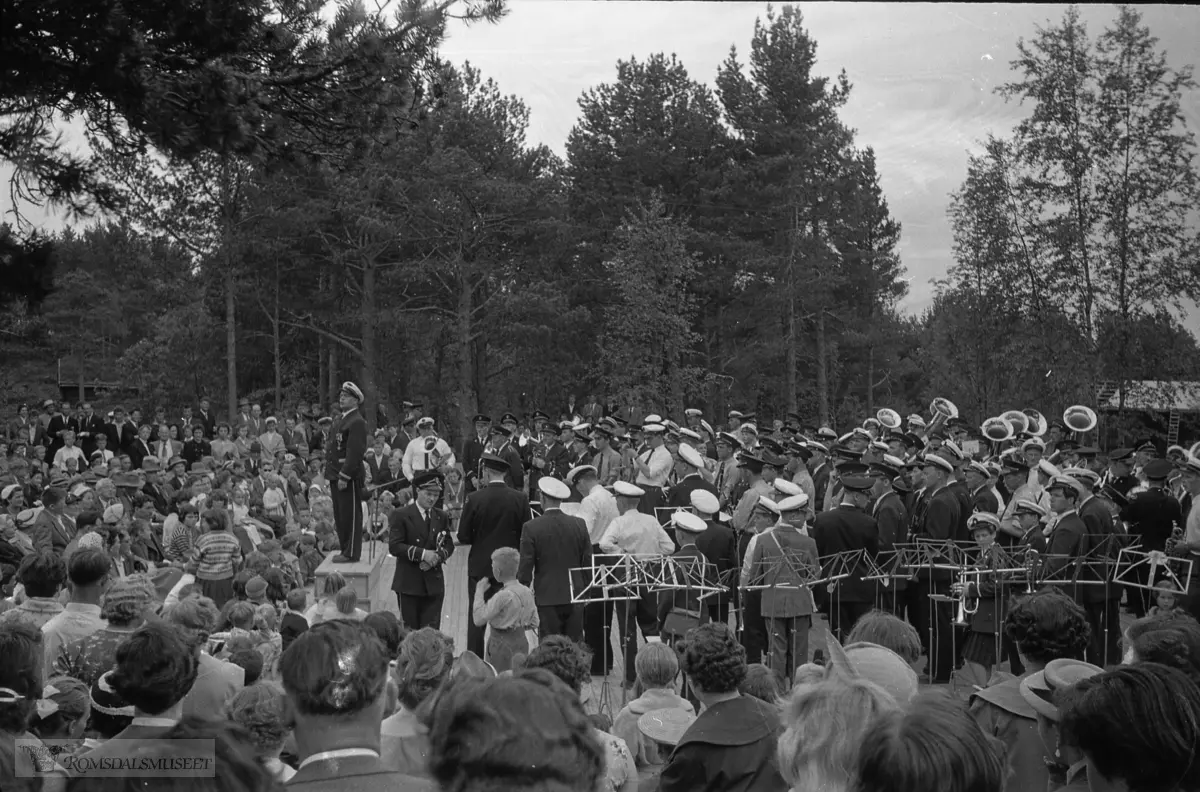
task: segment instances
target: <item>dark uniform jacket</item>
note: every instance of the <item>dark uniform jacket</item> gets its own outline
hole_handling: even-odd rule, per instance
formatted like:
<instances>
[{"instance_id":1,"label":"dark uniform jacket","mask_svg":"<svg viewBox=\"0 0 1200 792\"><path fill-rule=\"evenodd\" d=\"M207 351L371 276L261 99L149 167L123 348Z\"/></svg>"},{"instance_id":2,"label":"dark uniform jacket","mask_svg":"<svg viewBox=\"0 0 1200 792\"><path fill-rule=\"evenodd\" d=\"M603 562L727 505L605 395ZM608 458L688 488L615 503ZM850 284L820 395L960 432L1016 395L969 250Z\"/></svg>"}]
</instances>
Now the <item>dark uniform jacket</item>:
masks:
<instances>
[{"instance_id":1,"label":"dark uniform jacket","mask_svg":"<svg viewBox=\"0 0 1200 792\"><path fill-rule=\"evenodd\" d=\"M970 570L968 581L970 585L966 596L970 604L972 600L977 610L970 619L971 631L995 636L999 633L1012 596L1023 590L1028 580L1023 576L1001 575L991 570L1003 567L1004 563L994 551L1001 546L996 544L981 553L978 564Z\"/></svg>"},{"instance_id":2,"label":"dark uniform jacket","mask_svg":"<svg viewBox=\"0 0 1200 792\"><path fill-rule=\"evenodd\" d=\"M1124 545L1120 539L1107 503L1098 497L1090 496L1079 507L1077 513L1084 522L1089 541L1090 562L1094 564L1105 563L1103 570L1089 567L1086 571L1087 575L1085 579L1096 580L1112 580L1120 547ZM1086 602L1101 602L1107 599L1120 599L1124 588L1119 585L1089 585L1081 591Z\"/></svg>"},{"instance_id":3,"label":"dark uniform jacket","mask_svg":"<svg viewBox=\"0 0 1200 792\"><path fill-rule=\"evenodd\" d=\"M503 547L520 548L523 527L531 515L528 497L522 492L496 482L467 495L458 529L458 539L460 544L470 545L467 566L468 577L479 578L491 577L491 555L495 550Z\"/></svg>"},{"instance_id":4,"label":"dark uniform jacket","mask_svg":"<svg viewBox=\"0 0 1200 792\"><path fill-rule=\"evenodd\" d=\"M417 504L413 503L392 513L389 524L389 553L396 558L396 567L391 589L399 594L418 596L432 596L444 593L444 578L442 565L453 553L454 547L447 516L441 509L430 508L428 523L423 519ZM420 569L424 551L432 551L438 556L439 562L429 570Z\"/></svg>"},{"instance_id":5,"label":"dark uniform jacket","mask_svg":"<svg viewBox=\"0 0 1200 792\"><path fill-rule=\"evenodd\" d=\"M1135 494L1124 511L1123 516L1129 524L1130 534L1140 539L1143 550L1164 550L1166 541L1171 535L1175 527L1183 527L1183 517L1180 503L1172 494L1161 488L1155 487Z\"/></svg>"},{"instance_id":6,"label":"dark uniform jacket","mask_svg":"<svg viewBox=\"0 0 1200 792\"><path fill-rule=\"evenodd\" d=\"M332 488L337 488L338 478L356 482L361 487L366 485L366 470L363 460L368 445L366 423L359 410L355 408L341 417L335 426L332 447L328 451L324 474Z\"/></svg>"},{"instance_id":7,"label":"dark uniform jacket","mask_svg":"<svg viewBox=\"0 0 1200 792\"><path fill-rule=\"evenodd\" d=\"M814 540L804 535L792 525L777 525L757 537L750 566L761 578L761 584L771 587L762 590L761 613L766 618L788 618L812 616L813 595L807 587L803 587L803 568L819 568L818 549Z\"/></svg>"},{"instance_id":8,"label":"dark uniform jacket","mask_svg":"<svg viewBox=\"0 0 1200 792\"><path fill-rule=\"evenodd\" d=\"M917 521L919 526L917 535L912 537L942 542L949 540L960 541L968 541L962 519L962 501L952 485L948 485L931 494L927 490L918 507ZM952 575L951 570L920 568L917 572L918 579L948 581Z\"/></svg>"},{"instance_id":9,"label":"dark uniform jacket","mask_svg":"<svg viewBox=\"0 0 1200 792\"><path fill-rule=\"evenodd\" d=\"M873 559L879 552L879 530L876 520L864 511L852 506L840 505L835 508L817 515L814 522L813 535L820 557L841 552L863 550ZM846 602L872 602L874 598L874 582L863 581L861 576L868 573L869 568L864 560L860 560L849 576L836 582L837 599Z\"/></svg>"},{"instance_id":10,"label":"dark uniform jacket","mask_svg":"<svg viewBox=\"0 0 1200 792\"><path fill-rule=\"evenodd\" d=\"M698 617L698 624L707 623L707 608L703 607L701 597L704 592L698 589L683 588L660 592L657 611L659 627L661 631L668 616L675 610L685 611ZM697 571L687 579L702 585L711 585L717 582L712 580L707 567L707 560L702 552L695 544L680 547L671 557L680 561L682 565L689 565Z\"/></svg>"},{"instance_id":11,"label":"dark uniform jacket","mask_svg":"<svg viewBox=\"0 0 1200 792\"><path fill-rule=\"evenodd\" d=\"M575 591L581 592L590 580L589 572L572 570L590 567L592 560L591 540L583 519L564 514L561 510L551 509L541 516L523 525L520 542L520 563L518 579L526 585L532 584L536 606L541 607L566 605L572 602L572 578Z\"/></svg>"},{"instance_id":12,"label":"dark uniform jacket","mask_svg":"<svg viewBox=\"0 0 1200 792\"><path fill-rule=\"evenodd\" d=\"M1059 586L1082 605L1084 601L1084 591L1089 585L1073 585L1073 581L1087 579L1077 562L1080 557L1088 551L1087 527L1076 511L1071 511L1062 516L1056 523L1049 538L1047 550L1047 557L1043 567L1043 578L1053 581L1060 581Z\"/></svg>"},{"instance_id":13,"label":"dark uniform jacket","mask_svg":"<svg viewBox=\"0 0 1200 792\"><path fill-rule=\"evenodd\" d=\"M729 573L738 566L738 540L732 528L714 520L708 520L706 530L697 536L696 545L709 563L713 564L719 577L732 589L736 586L736 581ZM730 599L730 594L726 592L715 596L715 601L723 608Z\"/></svg>"},{"instance_id":14,"label":"dark uniform jacket","mask_svg":"<svg viewBox=\"0 0 1200 792\"><path fill-rule=\"evenodd\" d=\"M972 507L974 511L983 512L999 515L999 502L989 483L985 483L972 494Z\"/></svg>"},{"instance_id":15,"label":"dark uniform jacket","mask_svg":"<svg viewBox=\"0 0 1200 792\"><path fill-rule=\"evenodd\" d=\"M481 486L479 479L479 463L482 455L487 446L487 435L481 441L478 436L473 435L464 442L462 454L462 463L468 492L474 491Z\"/></svg>"},{"instance_id":16,"label":"dark uniform jacket","mask_svg":"<svg viewBox=\"0 0 1200 792\"><path fill-rule=\"evenodd\" d=\"M689 475L670 487L670 491L666 505L673 508L683 508L687 509L691 507L691 493L696 490L708 491L719 499L720 495L713 484L706 481L699 473Z\"/></svg>"},{"instance_id":17,"label":"dark uniform jacket","mask_svg":"<svg viewBox=\"0 0 1200 792\"><path fill-rule=\"evenodd\" d=\"M823 463L811 473L814 487L815 501L812 505L815 513L820 513L823 509L825 496L828 489L828 485L830 476L830 467L828 463Z\"/></svg>"},{"instance_id":18,"label":"dark uniform jacket","mask_svg":"<svg viewBox=\"0 0 1200 792\"><path fill-rule=\"evenodd\" d=\"M908 541L909 527L909 515L899 494L894 491L884 493L878 498L871 509L879 530L879 548L880 552L893 550L896 544L903 544ZM905 591L908 584L907 578L892 578L885 587L880 583L876 583L881 591Z\"/></svg>"},{"instance_id":19,"label":"dark uniform jacket","mask_svg":"<svg viewBox=\"0 0 1200 792\"><path fill-rule=\"evenodd\" d=\"M525 486L525 469L520 452L514 446L510 439L495 454L509 463L509 470L505 475L505 484L514 489L523 490Z\"/></svg>"}]
</instances>

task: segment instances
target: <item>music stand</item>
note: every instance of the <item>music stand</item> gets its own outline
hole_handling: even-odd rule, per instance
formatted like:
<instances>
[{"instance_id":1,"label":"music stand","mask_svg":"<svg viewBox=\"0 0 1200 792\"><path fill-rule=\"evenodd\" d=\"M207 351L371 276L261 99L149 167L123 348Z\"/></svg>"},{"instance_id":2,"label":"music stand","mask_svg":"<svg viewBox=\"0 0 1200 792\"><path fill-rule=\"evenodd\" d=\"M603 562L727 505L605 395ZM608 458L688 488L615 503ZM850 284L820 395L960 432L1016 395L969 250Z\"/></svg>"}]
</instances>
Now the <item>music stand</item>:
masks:
<instances>
[{"instance_id":1,"label":"music stand","mask_svg":"<svg viewBox=\"0 0 1200 792\"><path fill-rule=\"evenodd\" d=\"M1188 582L1192 575L1194 560L1190 558L1168 555L1164 552L1154 550L1144 551L1131 548L1123 548L1119 551L1116 572L1111 582L1142 590L1159 591L1155 578L1161 573L1172 583L1178 587L1180 597L1187 592ZM1147 582L1143 584L1134 578L1134 571L1143 568L1148 569Z\"/></svg>"}]
</instances>

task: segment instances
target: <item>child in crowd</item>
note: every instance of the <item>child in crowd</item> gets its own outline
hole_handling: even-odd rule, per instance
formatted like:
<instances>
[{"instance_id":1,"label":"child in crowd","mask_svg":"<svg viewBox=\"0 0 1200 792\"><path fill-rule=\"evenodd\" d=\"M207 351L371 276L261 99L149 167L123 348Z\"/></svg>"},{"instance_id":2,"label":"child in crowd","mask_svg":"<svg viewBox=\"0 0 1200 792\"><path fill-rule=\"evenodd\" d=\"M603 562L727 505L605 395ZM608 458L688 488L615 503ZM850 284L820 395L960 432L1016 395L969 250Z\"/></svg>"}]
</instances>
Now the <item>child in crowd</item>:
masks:
<instances>
[{"instance_id":1,"label":"child in crowd","mask_svg":"<svg viewBox=\"0 0 1200 792\"><path fill-rule=\"evenodd\" d=\"M337 594L346 584L345 577L336 571L326 577L323 584L321 598L304 613L309 624L313 626L335 616L337 612L337 606L335 600Z\"/></svg>"},{"instance_id":2,"label":"child in crowd","mask_svg":"<svg viewBox=\"0 0 1200 792\"><path fill-rule=\"evenodd\" d=\"M366 611L357 607L359 597L353 587L347 585L340 589L335 596L336 613L330 618L347 619L357 621L363 621L368 615Z\"/></svg>"},{"instance_id":3,"label":"child in crowd","mask_svg":"<svg viewBox=\"0 0 1200 792\"><path fill-rule=\"evenodd\" d=\"M196 538L193 548L189 570L194 574L204 596L209 597L220 607L233 598L233 577L242 560L241 547L230 529L227 515L224 511L210 510L205 512L202 517L205 532Z\"/></svg>"},{"instance_id":4,"label":"child in crowd","mask_svg":"<svg viewBox=\"0 0 1200 792\"><path fill-rule=\"evenodd\" d=\"M664 709L679 710L694 716L693 705L678 694L676 689L679 679L679 663L675 650L664 643L646 643L638 653L635 660L637 697L619 711L613 723L611 734L624 740L639 768L662 764L667 757L660 752L657 743L641 733L638 724L639 718L647 712ZM519 664L514 657L514 669L518 669L525 662L522 654Z\"/></svg>"},{"instance_id":5,"label":"child in crowd","mask_svg":"<svg viewBox=\"0 0 1200 792\"><path fill-rule=\"evenodd\" d=\"M288 592L286 599L287 610L283 613L280 626L282 649L286 650L294 639L309 629L309 622L304 612L307 606L307 591L301 588L296 588Z\"/></svg>"},{"instance_id":6,"label":"child in crowd","mask_svg":"<svg viewBox=\"0 0 1200 792\"><path fill-rule=\"evenodd\" d=\"M1148 611L1148 616L1153 616L1179 610L1178 598L1181 592L1175 582L1166 578L1161 578L1156 584L1155 588L1156 596L1156 605L1151 607Z\"/></svg>"}]
</instances>

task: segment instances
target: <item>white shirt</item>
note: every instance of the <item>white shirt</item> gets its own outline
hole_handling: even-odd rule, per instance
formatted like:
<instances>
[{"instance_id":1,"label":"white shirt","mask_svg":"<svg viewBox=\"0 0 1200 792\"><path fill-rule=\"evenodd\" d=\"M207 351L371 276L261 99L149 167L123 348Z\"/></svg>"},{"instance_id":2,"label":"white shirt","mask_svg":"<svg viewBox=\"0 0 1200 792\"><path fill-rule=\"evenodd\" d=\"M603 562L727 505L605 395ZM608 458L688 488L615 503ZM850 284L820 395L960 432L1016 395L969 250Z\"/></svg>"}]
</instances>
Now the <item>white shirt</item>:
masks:
<instances>
[{"instance_id":1,"label":"white shirt","mask_svg":"<svg viewBox=\"0 0 1200 792\"><path fill-rule=\"evenodd\" d=\"M650 471L649 475L639 473L635 483L639 486L665 487L667 481L674 464L670 451L663 445L650 451L648 456L643 459Z\"/></svg>"},{"instance_id":2,"label":"white shirt","mask_svg":"<svg viewBox=\"0 0 1200 792\"><path fill-rule=\"evenodd\" d=\"M77 470L83 470L88 466L82 450L77 446L65 446L56 451L53 461L53 467L65 472L67 459L77 459Z\"/></svg>"},{"instance_id":3,"label":"white shirt","mask_svg":"<svg viewBox=\"0 0 1200 792\"><path fill-rule=\"evenodd\" d=\"M674 550L674 544L655 517L631 509L611 521L598 542L602 552L608 554L658 555L671 554Z\"/></svg>"},{"instance_id":4,"label":"white shirt","mask_svg":"<svg viewBox=\"0 0 1200 792\"><path fill-rule=\"evenodd\" d=\"M417 437L410 441L406 447L402 461L402 470L406 478L411 480L415 473L438 467L434 463L432 457L436 454L440 456L442 465L454 466L456 460L452 450L443 439L437 438L434 448L430 452L425 452L425 437Z\"/></svg>"},{"instance_id":5,"label":"white shirt","mask_svg":"<svg viewBox=\"0 0 1200 792\"><path fill-rule=\"evenodd\" d=\"M596 486L591 491L581 502L578 516L584 520L592 543L598 545L612 521L618 518L619 512L614 495L600 486Z\"/></svg>"}]
</instances>

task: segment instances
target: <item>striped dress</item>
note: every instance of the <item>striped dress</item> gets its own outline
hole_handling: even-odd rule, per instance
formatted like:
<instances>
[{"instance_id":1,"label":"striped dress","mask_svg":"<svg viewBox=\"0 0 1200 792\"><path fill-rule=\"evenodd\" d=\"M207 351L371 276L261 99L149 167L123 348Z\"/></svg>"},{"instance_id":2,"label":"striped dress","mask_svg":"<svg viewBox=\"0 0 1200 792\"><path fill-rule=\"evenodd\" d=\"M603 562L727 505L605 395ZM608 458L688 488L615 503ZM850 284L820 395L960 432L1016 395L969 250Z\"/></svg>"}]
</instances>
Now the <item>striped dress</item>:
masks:
<instances>
[{"instance_id":1,"label":"striped dress","mask_svg":"<svg viewBox=\"0 0 1200 792\"><path fill-rule=\"evenodd\" d=\"M195 576L204 595L213 599L219 609L233 596L233 579L235 571L242 561L241 547L235 535L228 531L212 531L198 536L194 541L191 560L196 567Z\"/></svg>"}]
</instances>

